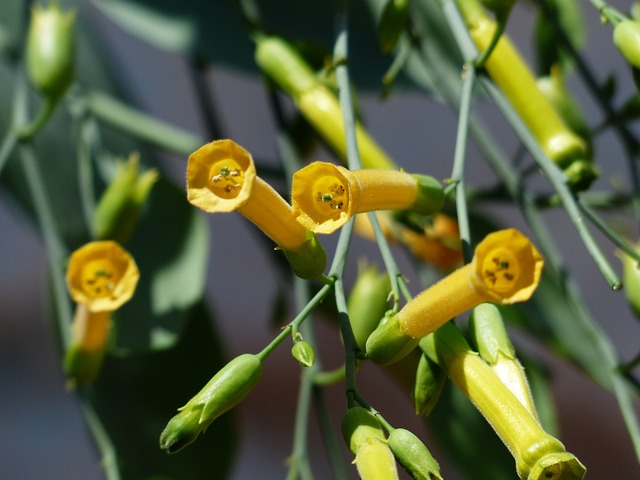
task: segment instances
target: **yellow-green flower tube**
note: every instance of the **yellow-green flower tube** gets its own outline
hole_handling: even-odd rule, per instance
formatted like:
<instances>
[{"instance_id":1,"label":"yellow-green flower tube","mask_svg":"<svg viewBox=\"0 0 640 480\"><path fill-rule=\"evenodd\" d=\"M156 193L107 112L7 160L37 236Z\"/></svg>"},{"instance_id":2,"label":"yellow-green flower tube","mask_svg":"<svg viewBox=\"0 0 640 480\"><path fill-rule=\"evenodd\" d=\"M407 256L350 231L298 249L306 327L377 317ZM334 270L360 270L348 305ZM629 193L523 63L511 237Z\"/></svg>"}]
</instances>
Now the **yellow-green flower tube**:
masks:
<instances>
[{"instance_id":1,"label":"yellow-green flower tube","mask_svg":"<svg viewBox=\"0 0 640 480\"><path fill-rule=\"evenodd\" d=\"M189 202L205 211L212 213L237 211L257 226L283 250L295 273L303 278L315 278L323 273L326 263L326 254L315 236L296 221L291 206L267 183L257 176L253 160L249 152L231 140L217 140L205 145L189 156L187 171L187 193Z\"/></svg>"},{"instance_id":2,"label":"yellow-green flower tube","mask_svg":"<svg viewBox=\"0 0 640 480\"><path fill-rule=\"evenodd\" d=\"M98 375L102 364L113 313L133 296L139 277L139 271L133 257L114 241L95 241L85 245L71 255L67 270L67 283L72 299L78 303L72 327L70 344L65 354L64 362L65 370L73 383L89 383Z\"/></svg>"},{"instance_id":3,"label":"yellow-green flower tube","mask_svg":"<svg viewBox=\"0 0 640 480\"><path fill-rule=\"evenodd\" d=\"M435 213L441 208L444 201L444 192L439 182L431 177L420 175L412 175L402 171L370 169L351 171L343 167L324 162L315 162L294 173L292 188L292 200L294 215L305 228L316 233L328 234L343 226L355 214L381 210L412 209L424 215Z\"/></svg>"},{"instance_id":4,"label":"yellow-green flower tube","mask_svg":"<svg viewBox=\"0 0 640 480\"><path fill-rule=\"evenodd\" d=\"M585 468L575 456L565 450L564 446L559 440L545 432L537 421L478 355L470 349L463 336L452 323L448 323L421 342L421 346L431 359L445 369L454 383L488 421L515 459L518 476L522 480L581 480L586 472Z\"/></svg>"},{"instance_id":5,"label":"yellow-green flower tube","mask_svg":"<svg viewBox=\"0 0 640 480\"><path fill-rule=\"evenodd\" d=\"M346 158L346 143L343 116L339 102L335 94L320 82L311 68L299 54L281 38L258 35L256 39L255 59L259 68L285 92L290 95L299 110L307 120L336 151L342 158ZM366 131L360 123L356 123L356 138L362 165L366 168L378 168L393 169L397 166L393 161Z\"/></svg>"},{"instance_id":6,"label":"yellow-green flower tube","mask_svg":"<svg viewBox=\"0 0 640 480\"><path fill-rule=\"evenodd\" d=\"M448 275L418 295L410 301L395 315L373 332L367 341L367 356L377 363L393 363L408 354L417 344L421 338L434 331L451 319L481 303L489 301L505 304L527 301L538 286L543 266L543 259L532 243L516 229L507 229L492 233L476 246L474 257L471 262Z\"/></svg>"},{"instance_id":7,"label":"yellow-green flower tube","mask_svg":"<svg viewBox=\"0 0 640 480\"><path fill-rule=\"evenodd\" d=\"M553 106L537 87L535 77L521 56L506 35L502 35L484 66L494 82L504 94L537 141L543 151L559 168L563 169L573 187L577 189L586 189L599 174L590 161L587 146L584 141L569 129ZM456 0L464 17L471 36L479 51L485 51L491 41L496 27L495 22L486 15L476 0Z\"/></svg>"}]
</instances>

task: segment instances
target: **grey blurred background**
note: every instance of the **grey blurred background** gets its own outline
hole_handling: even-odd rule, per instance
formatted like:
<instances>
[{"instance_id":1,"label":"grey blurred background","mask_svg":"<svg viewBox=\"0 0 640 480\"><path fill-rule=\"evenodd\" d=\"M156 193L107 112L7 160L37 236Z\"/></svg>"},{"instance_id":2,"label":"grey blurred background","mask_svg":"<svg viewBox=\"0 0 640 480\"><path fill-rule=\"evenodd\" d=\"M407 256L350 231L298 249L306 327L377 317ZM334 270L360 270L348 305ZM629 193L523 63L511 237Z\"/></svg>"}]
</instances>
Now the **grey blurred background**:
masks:
<instances>
[{"instance_id":1,"label":"grey blurred background","mask_svg":"<svg viewBox=\"0 0 640 480\"><path fill-rule=\"evenodd\" d=\"M66 392L46 315L46 262L38 231L20 215L6 195L0 193L0 386L0 479L90 480L103 478L93 446L74 397ZM245 221L231 214L209 218L213 254L209 266L207 298L215 312L229 355L260 350L275 334L269 318L278 278L269 270L268 252ZM552 383L558 405L562 440L589 468L587 479L635 478L639 470L614 399L568 365L547 355L554 372ZM118 76L123 80L138 107L162 119L205 136L184 59L157 50L130 36L102 16L90 3L84 3L79 13L89 20L119 66ZM267 363L265 376L256 390L236 410L241 439L233 479L283 478L291 438L299 373L284 347ZM385 103L372 94L359 98L370 132L402 166L420 168L441 179L450 175L456 126L456 115L445 107L411 92L395 94ZM217 67L207 78L228 135L257 156L275 159L274 128L260 80ZM638 323L631 315L621 293L611 292L586 253L562 210L548 215L572 273L579 279L591 307L625 360L634 356L640 347ZM361 371L359 386L396 426L407 426L426 439L425 429L412 413L410 404L374 366ZM627 67L611 43L611 27L600 26L595 10L584 4L589 24L587 50L592 67L601 80L613 71L623 79L618 88L629 95L634 89ZM626 172L615 138L607 134L597 141L596 159L606 173L600 184L613 180L609 172ZM529 45L531 24L526 6L518 6L508 30L519 45ZM327 367L338 366L340 339L334 326L321 326L322 350L326 348ZM490 183L492 174L471 148L469 166L474 183ZM509 149L517 145L509 130L490 107L484 113L491 128L500 134ZM183 184L186 159L166 156L165 167L179 185ZM318 437L312 441L317 478L329 478ZM369 244L355 240L347 277L352 280L359 249L377 255ZM345 398L339 385L328 390L330 404L341 409ZM502 208L495 213L515 226L523 224L520 215ZM601 114L589 100L583 106L592 124L597 124ZM525 351L540 351L540 347L530 340L518 337L518 346ZM572 88L580 98L586 98L583 86L572 77ZM447 479L456 479L455 469L445 464L442 469ZM602 238L602 245L613 254L613 248ZM629 2L612 2L622 9ZM333 240L326 240L330 252ZM401 262L409 261L398 252Z\"/></svg>"}]
</instances>

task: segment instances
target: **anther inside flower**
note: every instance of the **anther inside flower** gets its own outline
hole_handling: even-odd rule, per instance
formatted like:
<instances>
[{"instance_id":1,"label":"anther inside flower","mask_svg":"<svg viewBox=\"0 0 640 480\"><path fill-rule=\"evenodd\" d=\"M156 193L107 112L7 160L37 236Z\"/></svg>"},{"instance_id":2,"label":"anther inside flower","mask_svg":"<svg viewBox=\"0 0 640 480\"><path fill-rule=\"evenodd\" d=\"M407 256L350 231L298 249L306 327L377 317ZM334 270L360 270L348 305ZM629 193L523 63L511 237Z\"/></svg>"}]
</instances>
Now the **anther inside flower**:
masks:
<instances>
[{"instance_id":1,"label":"anther inside flower","mask_svg":"<svg viewBox=\"0 0 640 480\"><path fill-rule=\"evenodd\" d=\"M382 210L390 210L413 209L425 215L436 212L441 208L444 196L441 185L433 177L413 175L401 171L370 169L350 171L343 167L323 162L314 162L295 173L293 178L292 193L293 212L298 221L312 232L328 234L343 226L354 214Z\"/></svg>"},{"instance_id":2,"label":"anther inside flower","mask_svg":"<svg viewBox=\"0 0 640 480\"><path fill-rule=\"evenodd\" d=\"M95 312L114 311L131 298L135 290L139 277L139 272L134 260L120 245L112 241L98 241L86 244L71 255L67 272L67 281L70 293L74 301L86 305L90 311Z\"/></svg>"},{"instance_id":3,"label":"anther inside flower","mask_svg":"<svg viewBox=\"0 0 640 480\"><path fill-rule=\"evenodd\" d=\"M259 228L282 249L296 274L303 278L315 278L323 272L326 262L326 254L315 236L304 228L294 217L291 206L267 183L256 175L254 163L250 153L231 140L225 139L208 143L190 155L187 170L187 180L188 202L210 213L237 211Z\"/></svg>"},{"instance_id":4,"label":"anther inside flower","mask_svg":"<svg viewBox=\"0 0 640 480\"><path fill-rule=\"evenodd\" d=\"M206 144L190 156L187 172L188 200L194 205L208 212L231 212L248 202L251 194L256 176L254 164L248 152L234 142L227 140L221 140Z\"/></svg>"}]
</instances>

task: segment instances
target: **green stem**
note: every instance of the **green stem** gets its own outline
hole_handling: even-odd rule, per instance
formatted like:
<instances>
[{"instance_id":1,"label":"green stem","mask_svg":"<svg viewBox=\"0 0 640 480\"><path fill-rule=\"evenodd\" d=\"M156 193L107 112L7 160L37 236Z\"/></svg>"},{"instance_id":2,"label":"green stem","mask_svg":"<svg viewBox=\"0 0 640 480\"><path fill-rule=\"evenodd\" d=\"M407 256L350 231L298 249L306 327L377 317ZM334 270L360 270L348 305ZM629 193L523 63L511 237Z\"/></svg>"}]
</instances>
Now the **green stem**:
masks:
<instances>
[{"instance_id":1,"label":"green stem","mask_svg":"<svg viewBox=\"0 0 640 480\"><path fill-rule=\"evenodd\" d=\"M332 285L324 285L309 302L296 316L262 351L257 354L261 361L263 361L287 338L291 335L292 328L299 328L300 324L306 319L326 296L332 288Z\"/></svg>"},{"instance_id":2,"label":"green stem","mask_svg":"<svg viewBox=\"0 0 640 480\"><path fill-rule=\"evenodd\" d=\"M456 187L456 209L462 247L463 255L465 263L469 262L473 256L473 250L471 246L471 237L464 180L466 163L466 152L470 107L475 77L475 67L471 63L465 73L460 107L459 120L457 132L453 168L451 177Z\"/></svg>"},{"instance_id":3,"label":"green stem","mask_svg":"<svg viewBox=\"0 0 640 480\"><path fill-rule=\"evenodd\" d=\"M93 182L92 149L93 138L96 130L95 119L82 114L76 121L77 125L77 146L79 190L84 217L85 226L88 232L93 236L93 221L96 205L96 195Z\"/></svg>"},{"instance_id":4,"label":"green stem","mask_svg":"<svg viewBox=\"0 0 640 480\"><path fill-rule=\"evenodd\" d=\"M86 393L81 392L80 396L83 415L94 439L101 453L101 465L104 470L107 480L121 480L120 470L119 472L117 453L113 444L98 414L94 408Z\"/></svg>"},{"instance_id":5,"label":"green stem","mask_svg":"<svg viewBox=\"0 0 640 480\"><path fill-rule=\"evenodd\" d=\"M0 177L7 162L14 150L18 142L18 135L14 129L10 128L6 133L0 147Z\"/></svg>"},{"instance_id":6,"label":"green stem","mask_svg":"<svg viewBox=\"0 0 640 480\"><path fill-rule=\"evenodd\" d=\"M33 148L30 144L22 144L19 149L21 163L27 183L35 212L43 237L52 280L53 290L57 312L57 323L64 352L66 351L71 341L71 325L73 316L69 299L66 288L66 283L64 275L64 270L65 261L68 255L51 209L51 205L37 162Z\"/></svg>"},{"instance_id":7,"label":"green stem","mask_svg":"<svg viewBox=\"0 0 640 480\"><path fill-rule=\"evenodd\" d=\"M102 121L130 135L141 139L160 148L187 156L205 143L202 139L179 128L160 121L112 97L100 92L94 91L86 96L87 105L92 114Z\"/></svg>"},{"instance_id":8,"label":"green stem","mask_svg":"<svg viewBox=\"0 0 640 480\"><path fill-rule=\"evenodd\" d=\"M42 106L37 117L29 124L18 129L17 136L22 141L32 138L46 123L55 109L59 99L59 97L47 97Z\"/></svg>"},{"instance_id":9,"label":"green stem","mask_svg":"<svg viewBox=\"0 0 640 480\"><path fill-rule=\"evenodd\" d=\"M336 480L346 480L350 478L349 474L345 466L343 452L342 454L341 443L338 438L333 427L333 419L328 409L320 388L314 387L313 392L315 405L322 438L324 443L332 470L333 476Z\"/></svg>"},{"instance_id":10,"label":"green stem","mask_svg":"<svg viewBox=\"0 0 640 480\"><path fill-rule=\"evenodd\" d=\"M341 365L333 370L327 371L321 371L314 374L313 381L316 386L326 386L335 384L345 379L345 366Z\"/></svg>"},{"instance_id":11,"label":"green stem","mask_svg":"<svg viewBox=\"0 0 640 480\"><path fill-rule=\"evenodd\" d=\"M627 16L623 14L616 9L612 7L603 0L589 0L592 5L596 8L601 16L609 22L614 25L627 18Z\"/></svg>"}]
</instances>

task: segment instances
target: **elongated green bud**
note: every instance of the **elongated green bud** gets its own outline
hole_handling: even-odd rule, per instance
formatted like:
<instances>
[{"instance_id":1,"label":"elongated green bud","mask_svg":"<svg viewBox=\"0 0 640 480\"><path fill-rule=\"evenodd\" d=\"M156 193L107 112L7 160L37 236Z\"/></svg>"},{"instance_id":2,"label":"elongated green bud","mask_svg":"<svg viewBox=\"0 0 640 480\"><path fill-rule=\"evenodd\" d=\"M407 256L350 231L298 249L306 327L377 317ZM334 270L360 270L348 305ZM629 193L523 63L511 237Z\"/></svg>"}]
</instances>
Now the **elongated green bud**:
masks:
<instances>
[{"instance_id":1,"label":"elongated green bud","mask_svg":"<svg viewBox=\"0 0 640 480\"><path fill-rule=\"evenodd\" d=\"M126 163L121 164L114 179L104 192L97 206L93 222L93 230L96 238L102 240L109 239L124 243L129 239L137 224L141 208L148 197L152 187L158 179L158 171L152 169L140 174L139 169L139 158L137 154L132 154Z\"/></svg>"},{"instance_id":2,"label":"elongated green bud","mask_svg":"<svg viewBox=\"0 0 640 480\"><path fill-rule=\"evenodd\" d=\"M383 53L389 53L393 51L397 44L400 36L406 27L409 14L409 8L410 0L387 0L383 8L378 24L378 42Z\"/></svg>"},{"instance_id":3,"label":"elongated green bud","mask_svg":"<svg viewBox=\"0 0 640 480\"><path fill-rule=\"evenodd\" d=\"M516 356L515 350L510 340L499 310L494 304L484 303L474 308L471 315L469 325L469 331L481 357L534 418L539 419L528 382L523 368Z\"/></svg>"},{"instance_id":4,"label":"elongated green bud","mask_svg":"<svg viewBox=\"0 0 640 480\"><path fill-rule=\"evenodd\" d=\"M351 451L355 456L354 462L357 467L360 478L364 480L391 480L399 478L394 457L388 445L382 428L379 422L371 412L361 407L356 407L348 410L343 418L342 425L343 436Z\"/></svg>"},{"instance_id":5,"label":"elongated green bud","mask_svg":"<svg viewBox=\"0 0 640 480\"><path fill-rule=\"evenodd\" d=\"M76 14L75 10L63 12L54 1L52 4L46 7L35 5L32 10L32 15L28 33L26 58L28 75L33 85L44 95L50 97L61 97L73 81L75 57L74 48L74 26Z\"/></svg>"},{"instance_id":6,"label":"elongated green bud","mask_svg":"<svg viewBox=\"0 0 640 480\"><path fill-rule=\"evenodd\" d=\"M624 290L627 301L635 314L636 318L640 319L640 268L635 260L631 257L624 254L620 254L623 264L623 280ZM640 251L640 243L635 248L636 251Z\"/></svg>"},{"instance_id":7,"label":"elongated green bud","mask_svg":"<svg viewBox=\"0 0 640 480\"><path fill-rule=\"evenodd\" d=\"M313 348L308 342L301 340L295 342L292 348L291 352L293 357L304 367L311 367L315 360L315 353Z\"/></svg>"},{"instance_id":8,"label":"elongated green bud","mask_svg":"<svg viewBox=\"0 0 640 480\"><path fill-rule=\"evenodd\" d=\"M443 480L440 471L439 464L421 440L414 434L406 429L396 428L389 434L388 443L391 450L396 459L412 478L416 480Z\"/></svg>"},{"instance_id":9,"label":"elongated green bud","mask_svg":"<svg viewBox=\"0 0 640 480\"><path fill-rule=\"evenodd\" d=\"M211 380L184 406L178 409L179 413L170 420L160 436L160 448L169 453L175 453L191 443L218 417L236 405L248 395L258 382L262 373L262 365L259 357L252 354L242 354L231 361L213 376Z\"/></svg>"},{"instance_id":10,"label":"elongated green bud","mask_svg":"<svg viewBox=\"0 0 640 480\"><path fill-rule=\"evenodd\" d=\"M616 47L631 66L636 68L640 68L640 22L628 19L620 22L614 27L613 36L613 40Z\"/></svg>"},{"instance_id":11,"label":"elongated green bud","mask_svg":"<svg viewBox=\"0 0 640 480\"><path fill-rule=\"evenodd\" d=\"M342 157L346 159L346 147L342 111L336 95L320 82L311 68L293 47L280 38L258 35L256 39L255 60L260 69L286 93L290 96L303 116L314 128ZM396 169L395 163L369 135L361 124L356 122L356 133L361 161L364 168L373 168Z\"/></svg>"},{"instance_id":12,"label":"elongated green bud","mask_svg":"<svg viewBox=\"0 0 640 480\"><path fill-rule=\"evenodd\" d=\"M424 353L420 357L416 371L415 381L413 391L413 401L416 414L424 416L428 415L436 404L439 398L447 379L446 372L433 362Z\"/></svg>"},{"instance_id":13,"label":"elongated green bud","mask_svg":"<svg viewBox=\"0 0 640 480\"><path fill-rule=\"evenodd\" d=\"M361 269L349 295L347 303L347 308L351 325L358 347L364 352L367 338L375 329L389 308L388 297L391 290L389 276L385 273L378 273L376 266L372 265Z\"/></svg>"}]
</instances>

